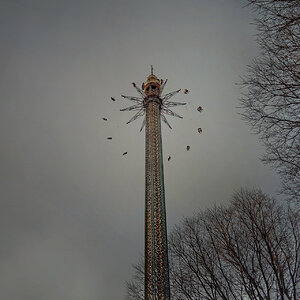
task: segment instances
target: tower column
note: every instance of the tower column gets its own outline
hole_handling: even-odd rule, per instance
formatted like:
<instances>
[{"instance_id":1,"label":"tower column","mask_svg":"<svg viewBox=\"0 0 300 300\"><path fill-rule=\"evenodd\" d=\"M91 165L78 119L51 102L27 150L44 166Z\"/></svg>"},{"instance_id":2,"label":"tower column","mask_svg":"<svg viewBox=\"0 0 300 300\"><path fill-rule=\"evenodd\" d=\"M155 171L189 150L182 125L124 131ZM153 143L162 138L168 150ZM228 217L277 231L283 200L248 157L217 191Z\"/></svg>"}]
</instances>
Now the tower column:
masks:
<instances>
[{"instance_id":1,"label":"tower column","mask_svg":"<svg viewBox=\"0 0 300 300\"><path fill-rule=\"evenodd\" d=\"M153 69L151 66L151 73L140 89L134 82L132 84L141 97L121 96L134 102L136 104L120 110L123 111L138 111L127 123L128 124L142 116L145 116L140 131L146 126L145 153L145 264L144 273L145 277L144 288L145 295L144 300L170 300L169 266L168 259L167 229L166 220L164 177L162 147L161 126L161 119L171 128L164 114L182 118L169 108L180 105L185 105L186 103L168 101L169 99L180 91L180 89L164 95L162 93L166 84L167 80L158 79L153 73Z\"/></svg>"},{"instance_id":2,"label":"tower column","mask_svg":"<svg viewBox=\"0 0 300 300\"><path fill-rule=\"evenodd\" d=\"M145 159L146 163L145 168L145 300L163 300L170 299L169 274L168 261L167 238L165 200L164 181L163 166L162 147L161 132L160 105L157 97L154 96L147 101L149 101L146 107L146 146Z\"/></svg>"}]
</instances>

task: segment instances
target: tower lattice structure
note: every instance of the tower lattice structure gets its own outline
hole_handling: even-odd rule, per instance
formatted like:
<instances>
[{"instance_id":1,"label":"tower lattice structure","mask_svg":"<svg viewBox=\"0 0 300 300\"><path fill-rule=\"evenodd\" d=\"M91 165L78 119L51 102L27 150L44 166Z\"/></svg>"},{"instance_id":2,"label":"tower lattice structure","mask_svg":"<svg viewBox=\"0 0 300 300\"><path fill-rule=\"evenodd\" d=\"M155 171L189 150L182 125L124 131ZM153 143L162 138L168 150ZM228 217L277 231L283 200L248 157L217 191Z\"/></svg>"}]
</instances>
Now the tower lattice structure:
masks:
<instances>
[{"instance_id":1,"label":"tower lattice structure","mask_svg":"<svg viewBox=\"0 0 300 300\"><path fill-rule=\"evenodd\" d=\"M181 118L183 118L170 110L170 107L181 105L185 105L186 103L168 101L172 96L178 93L180 89L162 96L162 93L167 82L157 78L153 73L153 69L151 66L151 73L140 89L134 82L133 85L142 97L121 96L137 103L120 111L138 111L127 123L127 124L144 115L144 119L140 131L145 127L146 134L145 139L145 267L144 272L145 276L144 289L145 295L144 300L170 300L170 294L168 252L165 198L164 177L161 126L161 119L171 128L165 116L165 114Z\"/></svg>"}]
</instances>

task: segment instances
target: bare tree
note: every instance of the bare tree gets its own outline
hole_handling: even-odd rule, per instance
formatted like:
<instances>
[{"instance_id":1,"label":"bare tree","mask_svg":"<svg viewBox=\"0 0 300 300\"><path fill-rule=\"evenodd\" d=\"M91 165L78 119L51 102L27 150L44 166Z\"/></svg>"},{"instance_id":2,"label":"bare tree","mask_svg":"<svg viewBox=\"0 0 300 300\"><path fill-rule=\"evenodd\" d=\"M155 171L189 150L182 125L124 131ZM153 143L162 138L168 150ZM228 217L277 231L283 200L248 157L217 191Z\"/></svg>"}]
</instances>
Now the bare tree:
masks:
<instances>
[{"instance_id":1,"label":"bare tree","mask_svg":"<svg viewBox=\"0 0 300 300\"><path fill-rule=\"evenodd\" d=\"M242 79L242 84L247 90L241 100L243 111L242 116L252 127L264 143L266 150L263 161L277 169L283 180L283 187L282 191L292 199L300 201L300 0L248 0L250 6L256 13L257 17L255 21L258 30L257 39L261 52L248 68L248 76Z\"/></svg>"},{"instance_id":2,"label":"bare tree","mask_svg":"<svg viewBox=\"0 0 300 300\"><path fill-rule=\"evenodd\" d=\"M133 265L134 270L134 274L132 279L131 280L131 281L126 282L126 289L127 291L126 300L144 300L144 268L143 261L142 259L135 265Z\"/></svg>"},{"instance_id":3,"label":"bare tree","mask_svg":"<svg viewBox=\"0 0 300 300\"><path fill-rule=\"evenodd\" d=\"M219 207L196 214L192 217L186 218L171 233L169 240L170 273L172 300L192 300L205 299L209 300L226 299L262 299L300 299L300 213L281 206L273 199L269 198L260 191L251 191L242 190L234 195L232 202L226 207ZM142 263L137 270L139 275L133 285L128 286L128 300L142 299L135 296L135 291L143 287L143 273Z\"/></svg>"}]
</instances>

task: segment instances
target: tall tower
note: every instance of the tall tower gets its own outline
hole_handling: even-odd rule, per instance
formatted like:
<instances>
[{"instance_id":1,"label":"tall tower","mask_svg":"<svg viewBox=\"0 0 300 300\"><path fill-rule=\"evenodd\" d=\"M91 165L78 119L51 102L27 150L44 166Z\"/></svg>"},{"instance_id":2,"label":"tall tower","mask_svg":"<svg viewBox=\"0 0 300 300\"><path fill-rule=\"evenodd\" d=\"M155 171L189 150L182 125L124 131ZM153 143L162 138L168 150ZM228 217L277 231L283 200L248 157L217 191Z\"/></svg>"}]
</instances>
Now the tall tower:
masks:
<instances>
[{"instance_id":1,"label":"tall tower","mask_svg":"<svg viewBox=\"0 0 300 300\"><path fill-rule=\"evenodd\" d=\"M185 105L185 103L167 101L180 90L161 96L167 80L158 79L153 73L153 69L151 65L151 73L143 84L141 90L134 82L133 85L142 97L121 96L137 103L120 111L126 111L137 110L137 112L127 124L135 120L140 116L144 116L141 131L146 124L145 149L145 267L144 271L145 277L145 284L144 288L145 294L144 300L170 300L169 269L168 258L167 235L165 197L163 163L161 126L161 119L171 128L165 116L165 114L183 118L170 110L169 107L180 105Z\"/></svg>"}]
</instances>

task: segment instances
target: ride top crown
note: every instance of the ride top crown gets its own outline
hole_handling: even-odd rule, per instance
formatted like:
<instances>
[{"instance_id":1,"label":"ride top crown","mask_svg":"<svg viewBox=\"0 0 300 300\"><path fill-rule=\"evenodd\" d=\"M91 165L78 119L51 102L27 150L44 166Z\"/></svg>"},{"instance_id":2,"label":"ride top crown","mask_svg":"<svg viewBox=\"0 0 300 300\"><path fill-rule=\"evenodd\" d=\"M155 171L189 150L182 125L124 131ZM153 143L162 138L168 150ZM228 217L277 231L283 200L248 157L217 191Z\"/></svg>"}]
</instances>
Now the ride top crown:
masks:
<instances>
[{"instance_id":1,"label":"ride top crown","mask_svg":"<svg viewBox=\"0 0 300 300\"><path fill-rule=\"evenodd\" d=\"M159 80L155 75L151 74L152 75L149 75L146 82L142 84L142 89L146 96L143 101L143 107L146 108L149 102L154 101L158 103L161 107L162 102L160 98L159 98L161 90L161 85L163 82L163 80Z\"/></svg>"}]
</instances>

